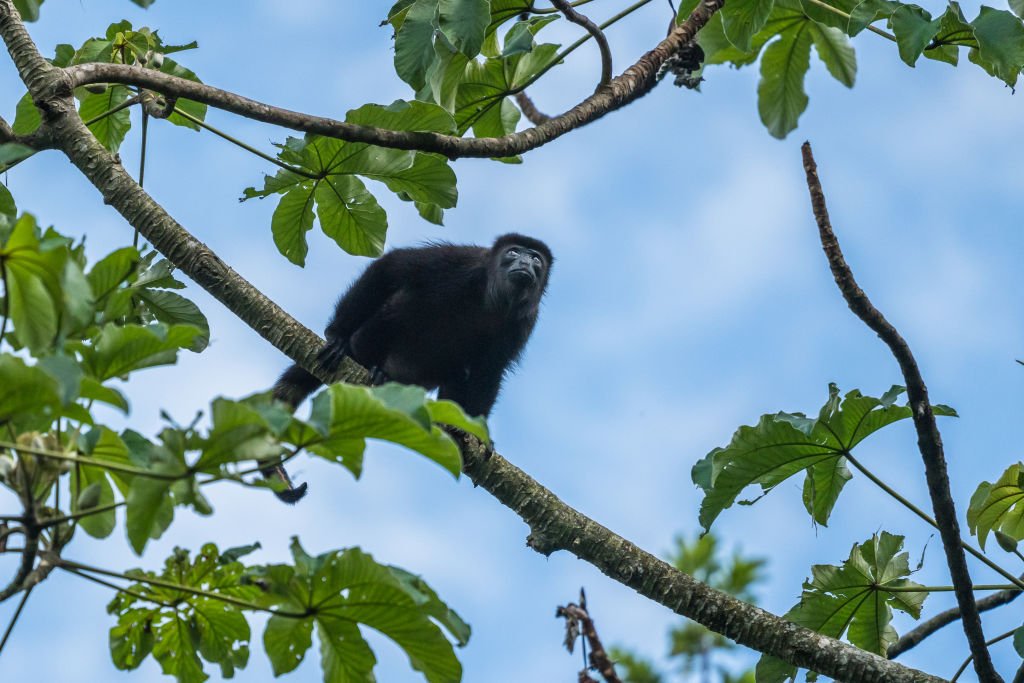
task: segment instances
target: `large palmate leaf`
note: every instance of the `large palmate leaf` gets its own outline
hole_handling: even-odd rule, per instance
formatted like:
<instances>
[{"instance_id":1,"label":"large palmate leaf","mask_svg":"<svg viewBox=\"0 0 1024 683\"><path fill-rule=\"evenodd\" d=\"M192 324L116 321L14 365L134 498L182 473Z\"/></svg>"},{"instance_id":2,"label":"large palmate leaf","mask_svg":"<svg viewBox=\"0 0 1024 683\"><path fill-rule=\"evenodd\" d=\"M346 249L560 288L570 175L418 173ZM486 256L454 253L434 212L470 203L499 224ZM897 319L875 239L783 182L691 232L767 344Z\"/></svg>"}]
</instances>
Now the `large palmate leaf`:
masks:
<instances>
[{"instance_id":1,"label":"large palmate leaf","mask_svg":"<svg viewBox=\"0 0 1024 683\"><path fill-rule=\"evenodd\" d=\"M904 391L904 387L894 386L880 398L864 396L855 389L840 400L837 386L830 385L828 399L815 420L800 413L780 413L762 416L757 426L740 426L727 447L714 449L693 467L693 480L704 492L699 521L706 530L723 510L733 505L737 497L747 486L758 485L764 494L796 473L806 472L803 494L805 507L817 523L826 524L837 499L850 475L846 465L846 456L866 437L891 423L911 417L910 405L896 405L895 401ZM955 410L936 404L933 408L936 415L955 415Z\"/></svg>"},{"instance_id":2,"label":"large palmate leaf","mask_svg":"<svg viewBox=\"0 0 1024 683\"><path fill-rule=\"evenodd\" d=\"M927 593L918 589L924 587L909 580L911 570L907 552L902 552L904 537L884 532L854 546L849 557L841 566L813 565L811 580L804 583L800 602L783 616L788 620L833 638L841 638L845 633L853 645L884 656L889 646L897 640L897 634L891 623L893 609L904 612L915 618L919 617ZM757 679L760 683L780 683L787 678L795 677L797 668L766 655L758 664Z\"/></svg>"},{"instance_id":3,"label":"large palmate leaf","mask_svg":"<svg viewBox=\"0 0 1024 683\"><path fill-rule=\"evenodd\" d=\"M358 477L361 473L365 438L377 438L405 446L429 458L457 477L461 471L461 451L446 431L437 426L435 422L450 425L487 439L486 427L481 419L467 417L460 407L450 401L429 401L424 390L420 387L392 384L373 388L344 384L334 384L314 397L311 415L305 424L297 423L283 438L316 454L341 464Z\"/></svg>"},{"instance_id":4,"label":"large palmate leaf","mask_svg":"<svg viewBox=\"0 0 1024 683\"><path fill-rule=\"evenodd\" d=\"M988 534L993 531L1004 534L1016 541L1024 539L1024 484L1024 464L1017 463L1008 467L994 484L984 480L978 487L970 502L967 513L967 519L971 533L977 536L982 549L984 549Z\"/></svg>"},{"instance_id":5,"label":"large palmate leaf","mask_svg":"<svg viewBox=\"0 0 1024 683\"><path fill-rule=\"evenodd\" d=\"M461 680L461 667L441 627L463 644L469 636L468 628L421 579L399 569L376 563L371 556L356 548L326 553L315 557L308 556L295 539L291 545L295 565L270 565L253 571L267 591L262 599L291 614L306 615L300 618L274 615L269 619L264 635L264 644L276 676L294 670L301 662L312 643L312 628L316 627L320 645L321 664L325 681L371 681L376 658L360 632L360 625L373 628L393 640L407 655L413 668L421 672L427 681L438 683Z\"/></svg>"},{"instance_id":6,"label":"large palmate leaf","mask_svg":"<svg viewBox=\"0 0 1024 683\"><path fill-rule=\"evenodd\" d=\"M243 199L283 195L272 218L272 232L279 251L296 265L303 265L308 249L306 234L317 219L323 232L350 254L377 256L383 252L387 228L387 214L358 176L381 182L405 201L416 201L420 211L434 216L457 203L456 177L446 159L435 154L385 148L308 135L305 139L290 138L280 147L279 158L291 168L265 177L263 189L246 188ZM366 105L348 113L347 122L403 131L455 132L455 123L450 113L432 103L397 101L389 106Z\"/></svg>"}]
</instances>

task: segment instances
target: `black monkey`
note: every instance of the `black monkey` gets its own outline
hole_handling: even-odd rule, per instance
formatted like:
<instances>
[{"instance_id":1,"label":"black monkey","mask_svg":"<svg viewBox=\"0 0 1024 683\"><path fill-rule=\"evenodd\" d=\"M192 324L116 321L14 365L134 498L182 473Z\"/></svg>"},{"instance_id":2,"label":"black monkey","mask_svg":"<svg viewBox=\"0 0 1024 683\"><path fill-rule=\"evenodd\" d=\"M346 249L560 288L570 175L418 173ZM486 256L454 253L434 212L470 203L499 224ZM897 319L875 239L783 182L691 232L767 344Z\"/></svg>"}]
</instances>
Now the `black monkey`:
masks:
<instances>
[{"instance_id":1,"label":"black monkey","mask_svg":"<svg viewBox=\"0 0 1024 683\"><path fill-rule=\"evenodd\" d=\"M392 250L371 264L340 299L325 332L327 342L317 359L335 369L347 355L370 370L374 385L390 380L439 390L438 398L455 400L468 414L488 416L496 401L505 372L518 360L535 325L553 261L549 247L537 239L517 234L499 236L491 248L442 244ZM295 407L322 384L317 378L296 364L283 373L273 388L274 397ZM285 481L289 488L276 493L284 502L295 503L306 493L306 483L294 488L280 464L266 467L264 475Z\"/></svg>"}]
</instances>

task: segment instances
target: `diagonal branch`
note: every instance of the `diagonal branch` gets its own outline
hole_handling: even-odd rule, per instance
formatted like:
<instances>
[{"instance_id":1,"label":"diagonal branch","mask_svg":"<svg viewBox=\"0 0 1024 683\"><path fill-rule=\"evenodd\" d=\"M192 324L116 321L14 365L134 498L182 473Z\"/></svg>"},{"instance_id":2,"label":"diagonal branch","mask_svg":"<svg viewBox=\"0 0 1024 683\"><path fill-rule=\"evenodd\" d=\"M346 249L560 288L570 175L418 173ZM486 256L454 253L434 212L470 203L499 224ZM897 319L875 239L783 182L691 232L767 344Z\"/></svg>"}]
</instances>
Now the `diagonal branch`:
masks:
<instances>
[{"instance_id":1,"label":"diagonal branch","mask_svg":"<svg viewBox=\"0 0 1024 683\"><path fill-rule=\"evenodd\" d=\"M567 0L550 0L552 4L565 16L567 20L584 28L594 39L598 46L600 51L602 68L601 77L597 87L598 90L608 84L612 77L612 57L610 48L607 38L599 26L586 16L576 11Z\"/></svg>"},{"instance_id":2,"label":"diagonal branch","mask_svg":"<svg viewBox=\"0 0 1024 683\"><path fill-rule=\"evenodd\" d=\"M961 614L959 607L954 607L938 614L919 624L901 637L887 650L887 658L893 659L916 646L929 636L949 624L959 619ZM979 612L987 611L1009 603L1016 599L1023 593L1019 590L1003 590L980 599L976 602Z\"/></svg>"},{"instance_id":3,"label":"diagonal branch","mask_svg":"<svg viewBox=\"0 0 1024 683\"><path fill-rule=\"evenodd\" d=\"M467 157L481 158L515 156L540 147L644 96L656 85L658 70L665 60L694 38L696 34L724 4L724 0L702 0L690 16L654 48L602 88L566 112L530 129L495 138L468 138L423 131L396 131L347 123L333 119L313 116L270 105L223 90L141 67L117 64L89 63L71 66L64 70L67 76L64 88L75 88L92 83L118 83L137 86L169 96L190 99L249 118L295 130L355 142L363 142L385 147L440 153L452 159ZM14 57L23 80L28 84L38 77L38 67L26 73L27 63L22 53L27 47L21 38L24 28L14 17L10 0L0 0L0 33ZM32 92L45 96L38 88Z\"/></svg>"},{"instance_id":4,"label":"diagonal branch","mask_svg":"<svg viewBox=\"0 0 1024 683\"><path fill-rule=\"evenodd\" d=\"M16 140L15 135L11 127L5 119L0 115L0 143L10 142Z\"/></svg>"},{"instance_id":5,"label":"diagonal branch","mask_svg":"<svg viewBox=\"0 0 1024 683\"><path fill-rule=\"evenodd\" d=\"M941 438L928 397L927 389L908 344L872 303L858 285L843 255L831 225L810 144L806 141L802 147L803 161L814 214L819 230L820 239L836 283L852 312L876 333L889 348L898 363L907 386L908 398L918 439L918 445L924 464L927 484L962 618L963 627L974 659L974 665L980 681L1002 681L995 671L985 642L978 609L972 590L972 583L960 539L960 531L951 494Z\"/></svg>"}]
</instances>

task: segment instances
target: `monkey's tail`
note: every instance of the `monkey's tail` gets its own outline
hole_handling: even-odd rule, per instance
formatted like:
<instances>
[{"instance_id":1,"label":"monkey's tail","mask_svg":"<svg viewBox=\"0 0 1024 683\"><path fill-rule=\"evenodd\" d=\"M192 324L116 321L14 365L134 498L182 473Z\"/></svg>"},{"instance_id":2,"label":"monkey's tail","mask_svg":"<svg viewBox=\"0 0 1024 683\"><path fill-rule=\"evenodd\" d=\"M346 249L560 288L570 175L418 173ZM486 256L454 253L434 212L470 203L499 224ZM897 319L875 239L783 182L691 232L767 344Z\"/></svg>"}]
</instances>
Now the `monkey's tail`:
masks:
<instances>
[{"instance_id":1,"label":"monkey's tail","mask_svg":"<svg viewBox=\"0 0 1024 683\"><path fill-rule=\"evenodd\" d=\"M296 407L315 390L322 385L321 381L300 366L296 364L288 368L279 378L273 388L273 397L277 399Z\"/></svg>"},{"instance_id":2,"label":"monkey's tail","mask_svg":"<svg viewBox=\"0 0 1024 683\"><path fill-rule=\"evenodd\" d=\"M322 384L316 377L298 365L292 365L282 374L273 387L273 397L287 403L294 408ZM266 465L260 470L266 479L279 481L287 487L274 492L279 499L288 504L295 504L305 496L308 484L304 483L298 486L293 485L291 480L282 464L275 462Z\"/></svg>"}]
</instances>

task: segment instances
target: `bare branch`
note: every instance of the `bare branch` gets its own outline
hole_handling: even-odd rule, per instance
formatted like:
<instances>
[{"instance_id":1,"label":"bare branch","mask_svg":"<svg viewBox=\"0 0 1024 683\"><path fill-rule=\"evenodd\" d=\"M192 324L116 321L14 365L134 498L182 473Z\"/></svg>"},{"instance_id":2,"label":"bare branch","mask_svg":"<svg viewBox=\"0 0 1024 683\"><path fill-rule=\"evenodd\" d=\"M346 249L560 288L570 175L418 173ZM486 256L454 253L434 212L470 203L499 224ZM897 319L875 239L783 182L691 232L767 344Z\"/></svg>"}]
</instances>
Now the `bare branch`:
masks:
<instances>
[{"instance_id":1,"label":"bare branch","mask_svg":"<svg viewBox=\"0 0 1024 683\"><path fill-rule=\"evenodd\" d=\"M877 334L888 347L898 363L907 386L908 398L918 439L918 445L924 464L928 488L962 618L963 627L973 656L975 668L980 681L1001 681L993 666L987 649L964 550L961 544L959 527L951 494L941 438L928 397L927 389L908 344L872 303L858 285L843 255L831 225L810 144L806 141L802 147L803 161L814 214L819 230L820 240L836 283L852 312Z\"/></svg>"},{"instance_id":2,"label":"bare branch","mask_svg":"<svg viewBox=\"0 0 1024 683\"><path fill-rule=\"evenodd\" d=\"M1 654L12 632L32 591L32 588L25 590L21 599L0 641L0 652Z\"/></svg>"},{"instance_id":3,"label":"bare branch","mask_svg":"<svg viewBox=\"0 0 1024 683\"><path fill-rule=\"evenodd\" d=\"M514 97L522 112L530 122L536 126L542 124L551 119L552 117L540 111L525 91L519 91Z\"/></svg>"},{"instance_id":4,"label":"bare branch","mask_svg":"<svg viewBox=\"0 0 1024 683\"><path fill-rule=\"evenodd\" d=\"M12 129L6 120L0 115L0 143L10 142L15 140L15 135Z\"/></svg>"},{"instance_id":5,"label":"bare branch","mask_svg":"<svg viewBox=\"0 0 1024 683\"><path fill-rule=\"evenodd\" d=\"M430 132L395 131L346 123L334 119L312 116L273 106L216 88L137 66L95 63L79 64L65 69L68 79L65 88L74 88L91 83L118 83L137 86L170 96L193 100L249 118L295 130L355 142L362 142L387 147L440 153L452 159L467 157L481 158L514 156L542 146L646 95L657 83L657 72L666 59L692 40L696 34L721 7L725 0L702 0L687 20L677 27L660 43L607 85L566 112L530 129L496 138L467 138ZM11 7L11 0L0 0L0 33L14 56L14 48L35 50L34 46L25 47L15 21L6 8ZM37 64L31 67L21 55L16 61L23 79L28 83L36 80L43 67Z\"/></svg>"},{"instance_id":6,"label":"bare branch","mask_svg":"<svg viewBox=\"0 0 1024 683\"><path fill-rule=\"evenodd\" d=\"M567 20L584 28L594 39L600 49L602 68L601 77L596 90L598 90L608 84L612 77L612 57L610 48L607 38L601 29L589 18L575 10L567 0L551 0L552 5L561 11Z\"/></svg>"},{"instance_id":7,"label":"bare branch","mask_svg":"<svg viewBox=\"0 0 1024 683\"><path fill-rule=\"evenodd\" d=\"M959 619L961 614L959 607L955 607L938 614L931 618L921 623L901 637L887 650L887 658L893 659L921 643L924 639L945 626ZM1016 599L1023 593L1019 590L1003 590L976 601L979 612L984 612L1009 603Z\"/></svg>"},{"instance_id":8,"label":"bare branch","mask_svg":"<svg viewBox=\"0 0 1024 683\"><path fill-rule=\"evenodd\" d=\"M567 634L582 634L591 649L588 660L589 666L600 674L606 683L621 683L621 682L597 632L593 621L586 608L584 592L581 588L581 604L570 603L563 607L558 607L556 611L556 617L566 618ZM590 680L585 668L579 675L580 682L586 679ZM566 643L569 650L573 651L568 636Z\"/></svg>"}]
</instances>

